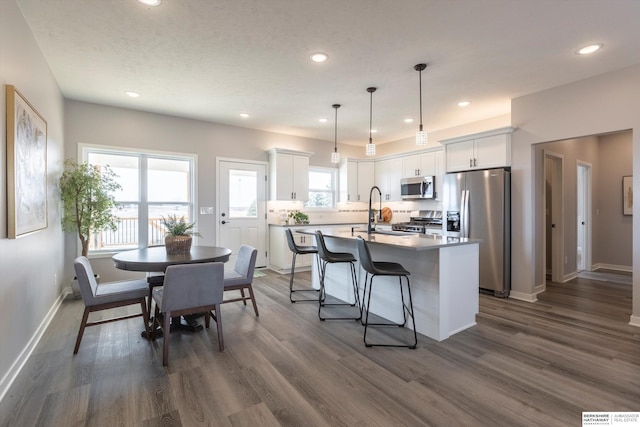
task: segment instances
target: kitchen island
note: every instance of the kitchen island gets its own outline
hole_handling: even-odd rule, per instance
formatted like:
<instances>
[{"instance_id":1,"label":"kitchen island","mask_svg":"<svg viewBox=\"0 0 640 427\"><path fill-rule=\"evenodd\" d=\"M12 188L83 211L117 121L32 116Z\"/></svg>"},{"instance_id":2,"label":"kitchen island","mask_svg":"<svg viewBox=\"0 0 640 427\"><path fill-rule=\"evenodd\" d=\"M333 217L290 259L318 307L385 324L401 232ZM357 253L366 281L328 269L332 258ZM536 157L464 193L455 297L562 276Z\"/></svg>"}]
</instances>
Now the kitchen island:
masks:
<instances>
[{"instance_id":1,"label":"kitchen island","mask_svg":"<svg viewBox=\"0 0 640 427\"><path fill-rule=\"evenodd\" d=\"M394 232L371 233L342 227L321 227L328 250L353 253L358 258L356 240L359 235L368 242L373 261L399 262L411 273L410 277L417 332L439 341L476 324L476 315L479 309L479 240L445 236ZM396 277L377 276L374 283L370 312L394 322L402 323L402 307ZM345 301L354 302L350 286L350 274L348 265L329 265L326 272L325 287L327 294ZM358 265L360 298L362 298L365 272ZM318 268L314 264L313 273L313 286L319 288ZM315 234L315 229L308 228L297 232L305 234Z\"/></svg>"}]
</instances>

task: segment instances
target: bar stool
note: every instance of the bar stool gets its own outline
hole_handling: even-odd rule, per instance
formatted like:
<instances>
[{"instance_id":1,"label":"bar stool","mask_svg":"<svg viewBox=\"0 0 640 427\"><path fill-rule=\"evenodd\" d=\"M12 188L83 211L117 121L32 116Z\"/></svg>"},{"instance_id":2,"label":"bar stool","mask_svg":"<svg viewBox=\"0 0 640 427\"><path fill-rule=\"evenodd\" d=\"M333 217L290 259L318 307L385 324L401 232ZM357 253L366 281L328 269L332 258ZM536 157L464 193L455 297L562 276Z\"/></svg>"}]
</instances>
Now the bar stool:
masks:
<instances>
[{"instance_id":1,"label":"bar stool","mask_svg":"<svg viewBox=\"0 0 640 427\"><path fill-rule=\"evenodd\" d=\"M318 316L321 321L328 320L362 320L362 309L359 297L356 271L355 266L356 258L350 253L335 252L329 251L326 247L323 235L321 231L317 229L316 234L318 253L320 260L319 267L320 289L318 312ZM349 263L351 272L354 297L354 303L325 303L326 294L325 287L325 283L326 269L328 264L337 264L339 263ZM357 317L338 317L322 318L321 308L327 306L357 306L359 313Z\"/></svg>"},{"instance_id":2,"label":"bar stool","mask_svg":"<svg viewBox=\"0 0 640 427\"><path fill-rule=\"evenodd\" d=\"M288 227L285 231L289 248L293 254L290 281L289 287L290 291L290 300L292 303L301 302L315 302L319 300L317 298L307 299L293 299L293 294L296 292L319 292L319 290L313 289L293 289L296 259L297 255L312 254L318 255L318 250L316 246L300 246L295 243L291 230Z\"/></svg>"},{"instance_id":3,"label":"bar stool","mask_svg":"<svg viewBox=\"0 0 640 427\"><path fill-rule=\"evenodd\" d=\"M365 282L363 298L364 320L364 342L366 347L378 346L389 347L407 347L411 349L415 349L417 344L417 335L415 325L415 320L410 287L409 278L410 272L405 269L401 264L392 262L376 262L372 261L369 249L365 240L358 236L357 241L357 246L360 260L360 264L365 271ZM391 322L381 323L370 323L368 320L373 281L374 276L396 276L399 278L400 290L403 312L403 324ZM376 344L368 343L366 339L368 326L391 326L406 327L408 318L407 315L412 318L414 340L413 344ZM402 281L403 276L406 280L409 302L408 307L405 302ZM369 289L369 294L365 305L365 300L367 293L367 286Z\"/></svg>"}]
</instances>

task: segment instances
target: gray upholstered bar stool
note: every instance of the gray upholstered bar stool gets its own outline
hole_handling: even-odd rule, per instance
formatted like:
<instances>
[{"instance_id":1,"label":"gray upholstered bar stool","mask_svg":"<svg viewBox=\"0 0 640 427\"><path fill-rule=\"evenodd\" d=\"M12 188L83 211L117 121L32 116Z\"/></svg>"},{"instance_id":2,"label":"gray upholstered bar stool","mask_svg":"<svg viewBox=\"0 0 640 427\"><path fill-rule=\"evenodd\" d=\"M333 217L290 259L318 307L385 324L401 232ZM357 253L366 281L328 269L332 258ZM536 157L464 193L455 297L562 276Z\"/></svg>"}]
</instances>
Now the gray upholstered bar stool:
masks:
<instances>
[{"instance_id":1,"label":"gray upholstered bar stool","mask_svg":"<svg viewBox=\"0 0 640 427\"><path fill-rule=\"evenodd\" d=\"M411 349L415 349L417 344L417 335L415 325L415 320L409 278L410 272L405 269L401 264L392 262L373 262L370 252L366 242L362 237L357 237L357 247L361 266L366 271L363 299L364 318L363 322L364 328L364 342L366 347L378 346L391 347L407 347ZM369 311L371 299L373 280L375 276L397 276L399 279L399 283L403 312L403 323L401 324L391 322L379 323L369 323ZM368 326L392 326L405 327L409 316L412 319L414 340L412 344L373 344L367 342L367 330ZM403 276L406 280L406 285L408 293L408 306L405 302L402 280ZM367 299L367 287L369 292Z\"/></svg>"},{"instance_id":2,"label":"gray upholstered bar stool","mask_svg":"<svg viewBox=\"0 0 640 427\"><path fill-rule=\"evenodd\" d=\"M320 291L312 288L304 289L293 289L296 260L297 255L314 254L317 258L318 251L316 246L305 246L297 245L293 237L291 229L287 228L285 231L289 248L292 253L292 263L289 287L290 291L290 300L292 303L301 302L317 302L318 298L317 297L309 299L294 299L292 295L296 292L318 292Z\"/></svg>"},{"instance_id":3,"label":"gray upholstered bar stool","mask_svg":"<svg viewBox=\"0 0 640 427\"><path fill-rule=\"evenodd\" d=\"M320 259L319 266L320 290L318 312L319 320L360 320L362 317L362 307L359 300L357 277L355 266L356 259L352 253L334 252L327 249L322 232L318 229L316 232L316 238L318 250L318 255ZM329 264L337 264L339 263L349 263L351 272L354 297L354 303L326 303L325 278L326 269ZM326 306L358 306L358 315L354 317L322 317L322 308Z\"/></svg>"}]
</instances>

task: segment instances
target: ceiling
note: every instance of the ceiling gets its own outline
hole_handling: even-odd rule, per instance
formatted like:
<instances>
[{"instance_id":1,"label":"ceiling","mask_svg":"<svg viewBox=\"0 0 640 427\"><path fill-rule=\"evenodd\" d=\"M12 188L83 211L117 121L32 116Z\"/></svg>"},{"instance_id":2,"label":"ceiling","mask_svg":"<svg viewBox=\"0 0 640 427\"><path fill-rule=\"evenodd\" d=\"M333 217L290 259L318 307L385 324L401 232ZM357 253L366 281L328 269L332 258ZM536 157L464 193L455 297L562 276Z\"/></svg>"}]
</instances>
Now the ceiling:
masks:
<instances>
[{"instance_id":1,"label":"ceiling","mask_svg":"<svg viewBox=\"0 0 640 427\"><path fill-rule=\"evenodd\" d=\"M65 98L331 141L334 137L334 103L343 104L338 113L338 142L365 145L369 136L369 85L379 88L373 95L374 142L383 143L412 136L419 124L419 75L412 66L425 61L429 65L422 74L423 96L423 121L427 132L510 113L510 99L640 63L640 0L163 0L159 7L147 7L134 0L17 0ZM576 49L591 43L604 43L604 49L590 56L576 56ZM310 62L309 55L315 51L327 52L329 60L321 65ZM125 95L126 91L138 91L142 96L134 99ZM467 108L456 106L459 100L473 101ZM414 117L415 123L405 124L405 117ZM239 118L241 112L250 113L250 119ZM320 124L321 116L330 120Z\"/></svg>"}]
</instances>

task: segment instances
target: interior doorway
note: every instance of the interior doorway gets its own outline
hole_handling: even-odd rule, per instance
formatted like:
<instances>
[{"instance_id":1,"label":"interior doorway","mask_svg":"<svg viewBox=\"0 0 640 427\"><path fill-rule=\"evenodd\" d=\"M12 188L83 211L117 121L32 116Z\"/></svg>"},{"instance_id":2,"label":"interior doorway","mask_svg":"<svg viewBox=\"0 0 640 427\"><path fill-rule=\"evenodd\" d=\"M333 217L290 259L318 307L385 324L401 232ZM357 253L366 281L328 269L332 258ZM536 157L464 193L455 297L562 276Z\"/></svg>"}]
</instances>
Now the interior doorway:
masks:
<instances>
[{"instance_id":1,"label":"interior doorway","mask_svg":"<svg viewBox=\"0 0 640 427\"><path fill-rule=\"evenodd\" d=\"M547 275L550 275L552 281L559 283L563 283L565 255L564 254L564 231L563 217L564 213L563 194L563 155L544 150L544 174L545 178L544 195L543 199L545 204L545 221L546 243L544 246L545 272L545 284Z\"/></svg>"},{"instance_id":2,"label":"interior doorway","mask_svg":"<svg viewBox=\"0 0 640 427\"><path fill-rule=\"evenodd\" d=\"M592 183L591 179L592 167L589 163L578 161L577 168L577 251L576 256L578 273L585 271L591 271L592 262L591 259L591 232L592 228L591 221Z\"/></svg>"}]
</instances>

